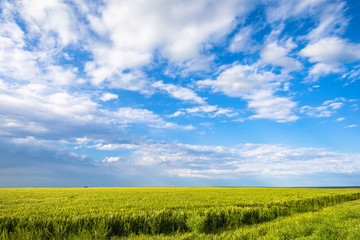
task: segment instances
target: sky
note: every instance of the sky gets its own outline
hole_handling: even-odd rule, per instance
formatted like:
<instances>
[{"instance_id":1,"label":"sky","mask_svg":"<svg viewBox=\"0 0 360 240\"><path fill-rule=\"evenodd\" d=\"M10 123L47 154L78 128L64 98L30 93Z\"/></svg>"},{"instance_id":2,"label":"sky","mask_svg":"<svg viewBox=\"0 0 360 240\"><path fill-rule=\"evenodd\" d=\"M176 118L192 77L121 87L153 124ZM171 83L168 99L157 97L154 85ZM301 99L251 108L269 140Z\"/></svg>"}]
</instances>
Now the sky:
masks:
<instances>
[{"instance_id":1,"label":"sky","mask_svg":"<svg viewBox=\"0 0 360 240\"><path fill-rule=\"evenodd\" d=\"M101 1L79 0L0 0L0 187L165 186L352 186L360 184L360 2L340 0L196 0L113 0Z\"/></svg>"}]
</instances>

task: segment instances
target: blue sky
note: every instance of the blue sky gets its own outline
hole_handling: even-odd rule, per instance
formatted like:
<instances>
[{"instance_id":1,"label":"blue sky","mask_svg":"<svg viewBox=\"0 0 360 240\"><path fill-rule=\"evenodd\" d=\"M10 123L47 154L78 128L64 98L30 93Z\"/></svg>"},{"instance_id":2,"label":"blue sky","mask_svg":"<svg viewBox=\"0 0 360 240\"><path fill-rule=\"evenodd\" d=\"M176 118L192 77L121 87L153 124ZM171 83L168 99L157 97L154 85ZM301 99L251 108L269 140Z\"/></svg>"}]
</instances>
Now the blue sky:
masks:
<instances>
[{"instance_id":1,"label":"blue sky","mask_svg":"<svg viewBox=\"0 0 360 240\"><path fill-rule=\"evenodd\" d=\"M164 0L138 1L35 0L13 1L3 0L1 4L0 23L0 187L144 186L313 186L360 185L360 97L360 3L356 1L297 0L271 1L230 0L168 1Z\"/></svg>"}]
</instances>

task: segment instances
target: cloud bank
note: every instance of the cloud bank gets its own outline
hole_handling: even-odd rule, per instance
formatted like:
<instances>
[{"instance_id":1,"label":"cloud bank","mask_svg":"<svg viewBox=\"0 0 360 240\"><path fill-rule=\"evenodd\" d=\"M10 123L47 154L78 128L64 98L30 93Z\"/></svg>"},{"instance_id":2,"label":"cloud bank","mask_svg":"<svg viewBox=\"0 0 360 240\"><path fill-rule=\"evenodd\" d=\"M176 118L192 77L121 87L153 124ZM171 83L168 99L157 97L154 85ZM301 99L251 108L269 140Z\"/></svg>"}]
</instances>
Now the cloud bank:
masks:
<instances>
[{"instance_id":1,"label":"cloud bank","mask_svg":"<svg viewBox=\"0 0 360 240\"><path fill-rule=\"evenodd\" d=\"M57 183L56 179L68 186L74 181L81 179L100 179L97 185L110 185L114 181L120 185L128 185L132 181L163 185L169 182L190 184L195 178L198 184L214 184L217 178L224 185L233 183L234 179L249 179L249 185L262 183L256 179L280 179L292 176L305 183L305 176L341 175L347 180L359 173L358 151L359 119L358 95L360 70L360 45L357 32L359 7L351 1L337 0L286 1L278 0L271 1L227 0L221 1L157 0L151 1L129 0L122 1L54 0L43 1L39 0L5 0L0 3L0 174L0 182L21 186L29 180L31 186L40 186L42 182Z\"/></svg>"}]
</instances>

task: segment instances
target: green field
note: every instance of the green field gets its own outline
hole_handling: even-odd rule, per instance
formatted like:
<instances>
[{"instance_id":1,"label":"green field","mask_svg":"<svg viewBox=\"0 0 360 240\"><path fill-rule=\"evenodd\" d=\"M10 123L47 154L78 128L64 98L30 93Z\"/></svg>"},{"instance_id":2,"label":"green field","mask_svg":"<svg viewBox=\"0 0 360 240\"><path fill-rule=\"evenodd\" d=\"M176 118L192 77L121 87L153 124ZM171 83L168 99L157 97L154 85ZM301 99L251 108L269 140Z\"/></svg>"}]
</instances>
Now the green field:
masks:
<instances>
[{"instance_id":1,"label":"green field","mask_svg":"<svg viewBox=\"0 0 360 240\"><path fill-rule=\"evenodd\" d=\"M261 238L270 239L291 239L299 237L320 239L327 234L334 239L344 236L349 239L359 239L360 209L360 189L318 189L278 188L175 188L73 188L25 189L0 189L0 239L104 239L131 238L198 239L202 238L227 239L257 239Z\"/></svg>"}]
</instances>

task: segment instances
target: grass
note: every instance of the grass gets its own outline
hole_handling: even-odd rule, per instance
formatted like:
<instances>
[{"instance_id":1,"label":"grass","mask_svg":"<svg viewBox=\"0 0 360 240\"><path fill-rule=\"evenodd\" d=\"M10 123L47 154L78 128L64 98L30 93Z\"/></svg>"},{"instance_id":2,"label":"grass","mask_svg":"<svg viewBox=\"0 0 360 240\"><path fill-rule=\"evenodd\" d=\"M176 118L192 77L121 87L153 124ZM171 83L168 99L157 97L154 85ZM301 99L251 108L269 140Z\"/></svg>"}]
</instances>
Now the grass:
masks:
<instances>
[{"instance_id":1,"label":"grass","mask_svg":"<svg viewBox=\"0 0 360 240\"><path fill-rule=\"evenodd\" d=\"M294 189L260 188L93 188L71 189L0 189L0 238L7 239L106 239L123 237L158 238L168 237L183 238L215 238L224 239L239 235L239 239L255 239L251 236L266 236L269 230L263 229L250 231L253 227L266 226L260 223L269 222L273 223L287 216L294 220L298 213L311 213L344 202L360 199L360 189ZM332 232L330 227L322 232L323 236L327 235L336 236L337 232ZM287 231L281 239L292 238L291 231Z\"/></svg>"},{"instance_id":2,"label":"grass","mask_svg":"<svg viewBox=\"0 0 360 240\"><path fill-rule=\"evenodd\" d=\"M233 229L228 229L211 234L198 233L194 232L168 235L157 235L153 236L145 235L114 238L115 239L156 239L160 240L181 239L212 239L216 240L227 239L306 239L332 240L343 239L356 240L360 239L360 200L357 200L322 209L316 212L298 213L291 216L281 217L273 221L254 225L248 225Z\"/></svg>"}]
</instances>

